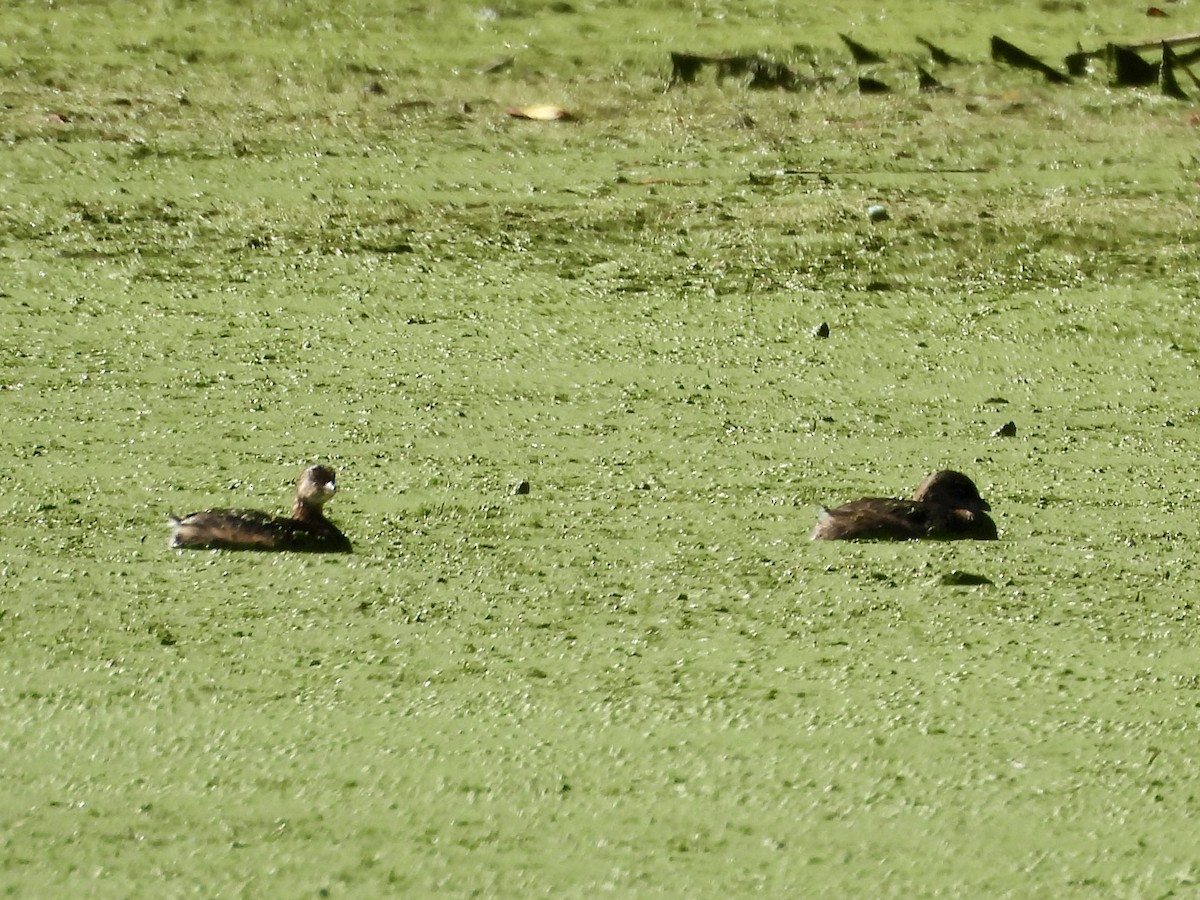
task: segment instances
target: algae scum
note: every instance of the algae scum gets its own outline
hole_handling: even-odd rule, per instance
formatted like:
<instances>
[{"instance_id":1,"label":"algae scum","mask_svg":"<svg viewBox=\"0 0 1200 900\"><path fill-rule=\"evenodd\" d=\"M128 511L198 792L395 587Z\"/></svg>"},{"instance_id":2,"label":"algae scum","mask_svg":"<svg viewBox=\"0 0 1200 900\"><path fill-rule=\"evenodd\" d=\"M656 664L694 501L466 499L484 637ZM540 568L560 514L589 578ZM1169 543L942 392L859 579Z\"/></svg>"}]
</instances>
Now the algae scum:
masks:
<instances>
[{"instance_id":1,"label":"algae scum","mask_svg":"<svg viewBox=\"0 0 1200 900\"><path fill-rule=\"evenodd\" d=\"M473 895L1170 896L1194 889L1200 862L1187 840L1200 795L1195 744L1200 658L1193 648L1197 409L1195 104L1106 86L1103 71L1063 86L989 59L994 33L1046 59L1153 31L1145 13L1016 2L985 11L953 3L932 22L918 9L785 12L766 2L724 9L611 3L374 7L210 4L15 6L0 59L1 395L5 404L0 682L5 758L3 888L15 895ZM1002 540L982 545L809 543L818 504L907 491L943 466L967 471L991 502ZM295 474L315 460L337 468L340 492L328 511L356 546L347 558L168 551L166 515L220 504L286 511ZM666 92L672 51L715 57L768 53L819 86L762 92L706 74ZM964 60L935 74L955 92L917 92L918 35ZM507 108L560 105L573 121L518 121ZM840 32L886 56L867 70L852 64ZM858 77L889 82L893 94L860 95Z\"/></svg>"}]
</instances>

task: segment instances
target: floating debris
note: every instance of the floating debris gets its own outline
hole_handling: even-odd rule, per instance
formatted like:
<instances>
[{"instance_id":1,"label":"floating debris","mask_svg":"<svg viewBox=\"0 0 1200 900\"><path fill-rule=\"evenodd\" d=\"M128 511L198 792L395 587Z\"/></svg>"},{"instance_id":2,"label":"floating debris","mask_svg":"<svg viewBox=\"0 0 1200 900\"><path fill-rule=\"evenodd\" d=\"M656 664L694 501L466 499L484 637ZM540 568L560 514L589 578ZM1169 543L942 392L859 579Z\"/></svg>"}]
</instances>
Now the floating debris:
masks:
<instances>
[{"instance_id":1,"label":"floating debris","mask_svg":"<svg viewBox=\"0 0 1200 900\"><path fill-rule=\"evenodd\" d=\"M1073 77L1084 77L1088 72L1089 66L1092 60L1104 55L1104 51L1085 51L1081 44L1077 44L1077 50L1064 58L1064 64L1069 75Z\"/></svg>"},{"instance_id":2,"label":"floating debris","mask_svg":"<svg viewBox=\"0 0 1200 900\"><path fill-rule=\"evenodd\" d=\"M1107 44L1105 50L1105 55L1112 74L1112 87L1135 87L1156 84L1159 78L1158 66L1147 61L1133 50L1117 44Z\"/></svg>"},{"instance_id":3,"label":"floating debris","mask_svg":"<svg viewBox=\"0 0 1200 900\"><path fill-rule=\"evenodd\" d=\"M1110 84L1114 87L1140 87L1157 85L1163 95L1177 99L1188 99L1178 82L1176 72L1181 69L1186 73L1194 84L1200 85L1196 77L1187 67L1187 62L1200 58L1200 53L1194 51L1181 55L1174 52L1171 41L1164 41L1159 45L1162 55L1160 64L1149 62L1139 55L1132 46L1108 44L1104 51L1112 76Z\"/></svg>"},{"instance_id":4,"label":"floating debris","mask_svg":"<svg viewBox=\"0 0 1200 900\"><path fill-rule=\"evenodd\" d=\"M917 65L918 81L918 91L925 93L952 93L953 89L943 84L922 67Z\"/></svg>"},{"instance_id":5,"label":"floating debris","mask_svg":"<svg viewBox=\"0 0 1200 900\"><path fill-rule=\"evenodd\" d=\"M936 64L940 66L947 66L959 64L961 60L925 39L919 36L914 39L929 51L931 60Z\"/></svg>"},{"instance_id":6,"label":"floating debris","mask_svg":"<svg viewBox=\"0 0 1200 900\"><path fill-rule=\"evenodd\" d=\"M1071 82L1070 77L1053 68L1034 56L994 34L991 38L991 55L994 60L1006 63L1015 67L1033 70L1041 73L1049 82L1063 84Z\"/></svg>"},{"instance_id":7,"label":"floating debris","mask_svg":"<svg viewBox=\"0 0 1200 900\"><path fill-rule=\"evenodd\" d=\"M1175 99L1187 99L1187 94L1180 88L1175 74L1176 58L1174 51L1166 44L1162 44L1162 57L1159 69L1159 87L1162 94Z\"/></svg>"},{"instance_id":8,"label":"floating debris","mask_svg":"<svg viewBox=\"0 0 1200 900\"><path fill-rule=\"evenodd\" d=\"M1109 66L1112 87L1156 85L1165 96L1185 98L1178 74L1181 69L1200 90L1200 80L1187 67L1192 61L1200 61L1200 47L1181 54L1171 49L1182 44L1200 45L1199 31L1162 38L1106 44L1102 49L1086 50L1079 43L1076 51L1064 57L1065 73L997 35L990 36L990 56L996 62L1039 73L1052 84L1068 84L1091 73L1094 60L1103 58ZM734 78L750 89L812 90L837 83L846 88L848 79L813 75L802 75L764 53L711 56L671 51L671 72L666 89L695 83L705 70L712 70L718 83ZM838 34L839 38L850 51L856 65L886 64L885 57L845 34ZM953 93L954 89L944 84L922 64L916 66L918 92L923 93ZM861 94L891 94L892 85L873 74L855 77L850 84ZM964 61L919 35L915 40L928 51L934 65L943 66L959 64ZM1138 52L1158 49L1163 55L1162 63L1146 61ZM808 49L798 44L794 51L804 54Z\"/></svg>"},{"instance_id":9,"label":"floating debris","mask_svg":"<svg viewBox=\"0 0 1200 900\"><path fill-rule=\"evenodd\" d=\"M863 45L844 34L838 34L839 37L849 50L856 64L863 65L876 64L884 62L883 56L867 48Z\"/></svg>"},{"instance_id":10,"label":"floating debris","mask_svg":"<svg viewBox=\"0 0 1200 900\"><path fill-rule=\"evenodd\" d=\"M1190 32L1166 37L1131 41L1112 42L1097 50L1084 50L1081 45L1076 52L1067 55L1063 61L1070 75L1078 77L1086 74L1090 61L1102 57L1106 62L1112 74L1111 86L1116 87L1150 86L1159 82L1159 65L1143 59L1137 51L1157 50L1165 46L1172 48L1189 44L1200 44L1200 32ZM1176 54L1175 63L1185 66L1200 58L1200 50L1194 50L1184 54Z\"/></svg>"},{"instance_id":11,"label":"floating debris","mask_svg":"<svg viewBox=\"0 0 1200 900\"><path fill-rule=\"evenodd\" d=\"M814 83L809 79L804 79L792 72L789 68L782 64L764 57L754 57L754 62L748 69L750 77L747 87L760 90L779 88L787 90L795 90L802 87L811 87Z\"/></svg>"},{"instance_id":12,"label":"floating debris","mask_svg":"<svg viewBox=\"0 0 1200 900\"><path fill-rule=\"evenodd\" d=\"M1180 66L1185 67L1189 66L1193 63L1200 61L1200 49L1194 49L1190 51L1182 53L1175 53L1175 60ZM1195 84L1196 79L1192 75L1192 79ZM1190 70L1186 73L1191 76Z\"/></svg>"},{"instance_id":13,"label":"floating debris","mask_svg":"<svg viewBox=\"0 0 1200 900\"><path fill-rule=\"evenodd\" d=\"M688 85L693 84L704 66L714 64L715 60L711 58L690 54L671 52L670 56L672 65L672 72L667 86L668 90L677 83Z\"/></svg>"},{"instance_id":14,"label":"floating debris","mask_svg":"<svg viewBox=\"0 0 1200 900\"><path fill-rule=\"evenodd\" d=\"M715 71L718 84L729 78L739 78L745 80L747 88L796 90L812 88L820 85L823 80L804 77L796 74L786 66L762 54L713 57L687 53L670 52L672 72L667 85L668 90L678 84L689 85L694 83L702 69L708 67Z\"/></svg>"}]
</instances>

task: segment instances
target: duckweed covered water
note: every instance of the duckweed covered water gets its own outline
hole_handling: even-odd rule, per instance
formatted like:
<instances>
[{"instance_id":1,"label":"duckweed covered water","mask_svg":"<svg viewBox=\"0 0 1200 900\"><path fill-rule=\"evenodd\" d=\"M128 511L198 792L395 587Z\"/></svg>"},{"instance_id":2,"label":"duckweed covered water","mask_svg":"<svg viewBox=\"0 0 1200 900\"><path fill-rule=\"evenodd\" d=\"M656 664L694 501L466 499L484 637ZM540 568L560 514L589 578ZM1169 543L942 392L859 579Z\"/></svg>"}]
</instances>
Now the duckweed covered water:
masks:
<instances>
[{"instance_id":1,"label":"duckweed covered water","mask_svg":"<svg viewBox=\"0 0 1200 900\"><path fill-rule=\"evenodd\" d=\"M997 32L1054 62L1076 45L1159 34L1143 11L1026 3L948 5L931 21L913 8L792 11L776 4L341 4L20 4L2 50L0 380L5 413L0 628L6 824L0 882L12 895L438 895L1170 896L1193 889L1200 861L1186 840L1197 811L1194 597L1197 312L1195 104L1105 88L1103 72L1065 89L989 63L987 37ZM341 492L329 512L356 543L349 559L168 551L166 514L223 504L286 510L295 473L316 459L338 467ZM971 473L992 505L1003 536L998 544L824 545L807 541L819 504L911 491L927 472L947 465ZM752 92L731 81L663 91L671 51L765 53L833 80L814 93ZM873 73L896 86L892 96L859 97L840 31L890 55ZM916 94L917 34L968 60L940 76L955 94ZM577 119L552 125L508 118L509 105L560 103Z\"/></svg>"}]
</instances>

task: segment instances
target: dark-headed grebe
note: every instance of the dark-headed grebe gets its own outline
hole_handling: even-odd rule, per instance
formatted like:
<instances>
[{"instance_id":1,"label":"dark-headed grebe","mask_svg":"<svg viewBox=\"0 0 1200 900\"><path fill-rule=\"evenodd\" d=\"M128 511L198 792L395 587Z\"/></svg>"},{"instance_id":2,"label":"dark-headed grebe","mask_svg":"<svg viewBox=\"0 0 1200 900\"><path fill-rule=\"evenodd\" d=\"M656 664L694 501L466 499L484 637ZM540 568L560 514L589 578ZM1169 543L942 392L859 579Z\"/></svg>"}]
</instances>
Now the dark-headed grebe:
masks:
<instances>
[{"instance_id":1,"label":"dark-headed grebe","mask_svg":"<svg viewBox=\"0 0 1200 900\"><path fill-rule=\"evenodd\" d=\"M926 539L949 540L997 540L998 536L996 525L987 513L991 509L969 477L955 471L944 470L933 473L922 482L912 500L885 498L865 498L831 509L823 508L812 538L823 540L907 540Z\"/></svg>"},{"instance_id":2,"label":"dark-headed grebe","mask_svg":"<svg viewBox=\"0 0 1200 900\"><path fill-rule=\"evenodd\" d=\"M315 465L306 469L297 481L295 500L290 517L275 516L255 510L216 509L170 518L174 530L168 545L174 548L343 553L351 552L351 544L338 528L324 516L322 507L336 492L335 472L328 467Z\"/></svg>"}]
</instances>

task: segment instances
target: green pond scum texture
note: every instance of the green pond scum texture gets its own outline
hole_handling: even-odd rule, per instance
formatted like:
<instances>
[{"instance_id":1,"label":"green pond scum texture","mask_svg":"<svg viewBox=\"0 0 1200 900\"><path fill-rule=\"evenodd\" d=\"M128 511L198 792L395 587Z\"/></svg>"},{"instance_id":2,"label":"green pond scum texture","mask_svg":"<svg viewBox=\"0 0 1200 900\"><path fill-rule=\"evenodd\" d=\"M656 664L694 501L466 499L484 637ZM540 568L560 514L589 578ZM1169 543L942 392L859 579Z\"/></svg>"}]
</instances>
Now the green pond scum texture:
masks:
<instances>
[{"instance_id":1,"label":"green pond scum texture","mask_svg":"<svg viewBox=\"0 0 1200 900\"><path fill-rule=\"evenodd\" d=\"M990 61L993 33L1058 66L1070 51L1200 29L1195 5L1059 2L742 3L615 0L472 2L13 2L0 35L0 638L0 892L13 897L1186 897L1200 890L1200 651L1196 650L1200 317L1200 88L1180 74L1187 100L1110 87L1104 62L1069 86ZM223 505L285 511L296 474L318 460L337 468L341 492L328 511L356 544L351 557L169 551L166 515ZM946 466L970 473L994 508L999 543L867 544L808 541L821 504L911 492L926 473ZM760 91L708 71L667 91L671 53L767 55L820 86ZM510 107L560 105L570 121L522 121ZM882 53L883 62L856 68L839 33ZM917 93L917 64L954 92ZM962 59L937 68L917 35ZM860 74L891 84L892 94L860 95Z\"/></svg>"}]
</instances>

